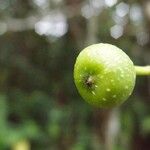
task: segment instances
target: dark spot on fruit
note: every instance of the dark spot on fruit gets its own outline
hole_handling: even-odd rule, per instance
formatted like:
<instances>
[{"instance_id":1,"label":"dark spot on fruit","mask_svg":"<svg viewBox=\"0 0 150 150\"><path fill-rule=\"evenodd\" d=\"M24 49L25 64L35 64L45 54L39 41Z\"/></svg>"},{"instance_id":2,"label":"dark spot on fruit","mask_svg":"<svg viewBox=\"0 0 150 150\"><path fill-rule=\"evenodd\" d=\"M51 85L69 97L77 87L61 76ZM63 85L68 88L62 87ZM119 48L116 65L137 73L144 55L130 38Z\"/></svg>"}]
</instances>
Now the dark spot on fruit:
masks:
<instances>
[{"instance_id":1,"label":"dark spot on fruit","mask_svg":"<svg viewBox=\"0 0 150 150\"><path fill-rule=\"evenodd\" d=\"M85 83L88 88L92 88L92 87L94 83L94 79L90 76L89 76L85 79Z\"/></svg>"}]
</instances>

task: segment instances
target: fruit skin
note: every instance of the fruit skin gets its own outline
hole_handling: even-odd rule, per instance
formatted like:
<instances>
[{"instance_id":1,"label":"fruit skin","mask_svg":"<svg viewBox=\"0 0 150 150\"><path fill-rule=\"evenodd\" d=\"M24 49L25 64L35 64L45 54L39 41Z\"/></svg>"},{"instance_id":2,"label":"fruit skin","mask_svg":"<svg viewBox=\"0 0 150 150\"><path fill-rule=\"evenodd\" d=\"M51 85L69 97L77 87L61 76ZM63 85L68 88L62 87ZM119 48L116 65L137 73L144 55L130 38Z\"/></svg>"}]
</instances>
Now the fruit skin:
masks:
<instances>
[{"instance_id":1,"label":"fruit skin","mask_svg":"<svg viewBox=\"0 0 150 150\"><path fill-rule=\"evenodd\" d=\"M101 44L96 44L89 46L81 51L76 60L76 62L74 68L74 78L75 84L78 90L78 91L85 101L89 102L88 103L98 107L113 107L120 104L126 100L131 94L134 88L135 84L136 75L135 68L133 63L130 59L122 50L117 47L113 45L109 44L99 43Z\"/></svg>"}]
</instances>

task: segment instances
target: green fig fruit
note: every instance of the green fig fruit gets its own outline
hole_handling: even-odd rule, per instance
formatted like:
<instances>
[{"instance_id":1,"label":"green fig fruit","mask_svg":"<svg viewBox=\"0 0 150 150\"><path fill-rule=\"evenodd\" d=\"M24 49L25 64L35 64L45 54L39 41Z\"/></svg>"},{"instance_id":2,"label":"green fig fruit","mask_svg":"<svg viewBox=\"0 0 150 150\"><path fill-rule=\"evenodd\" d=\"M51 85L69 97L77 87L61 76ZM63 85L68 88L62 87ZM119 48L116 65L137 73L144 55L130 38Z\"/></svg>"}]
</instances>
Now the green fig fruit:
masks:
<instances>
[{"instance_id":1,"label":"green fig fruit","mask_svg":"<svg viewBox=\"0 0 150 150\"><path fill-rule=\"evenodd\" d=\"M76 60L76 62L74 68L74 80L78 91L84 100L91 104L95 106L104 108L117 106L118 105L125 101L131 94L134 88L135 84L136 74L134 65L130 58L123 51L114 45L101 43L100 44L96 44L89 46L81 51Z\"/></svg>"}]
</instances>

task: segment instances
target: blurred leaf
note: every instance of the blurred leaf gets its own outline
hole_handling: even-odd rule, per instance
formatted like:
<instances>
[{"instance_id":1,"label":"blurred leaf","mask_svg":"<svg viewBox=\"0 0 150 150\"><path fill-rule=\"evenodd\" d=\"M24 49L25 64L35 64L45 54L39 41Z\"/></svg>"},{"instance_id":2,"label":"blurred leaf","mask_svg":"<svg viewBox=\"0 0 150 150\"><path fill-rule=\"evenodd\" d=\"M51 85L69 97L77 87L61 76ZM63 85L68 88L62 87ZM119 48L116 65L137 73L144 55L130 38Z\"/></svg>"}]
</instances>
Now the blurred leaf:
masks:
<instances>
[{"instance_id":1,"label":"blurred leaf","mask_svg":"<svg viewBox=\"0 0 150 150\"><path fill-rule=\"evenodd\" d=\"M142 129L142 133L145 134L150 134L150 117L145 117L147 118L144 118L142 122L142 127L141 125Z\"/></svg>"}]
</instances>

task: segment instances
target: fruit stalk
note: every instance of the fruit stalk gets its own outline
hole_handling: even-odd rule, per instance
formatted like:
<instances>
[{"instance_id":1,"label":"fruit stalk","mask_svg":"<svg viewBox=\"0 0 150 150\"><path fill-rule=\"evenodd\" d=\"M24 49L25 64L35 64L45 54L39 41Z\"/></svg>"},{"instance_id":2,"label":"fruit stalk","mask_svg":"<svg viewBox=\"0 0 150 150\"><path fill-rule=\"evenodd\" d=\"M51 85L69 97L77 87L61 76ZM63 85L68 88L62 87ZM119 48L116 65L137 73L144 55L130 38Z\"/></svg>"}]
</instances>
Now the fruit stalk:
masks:
<instances>
[{"instance_id":1,"label":"fruit stalk","mask_svg":"<svg viewBox=\"0 0 150 150\"><path fill-rule=\"evenodd\" d=\"M150 75L150 65L148 66L135 66L136 74L137 75L143 76Z\"/></svg>"}]
</instances>

